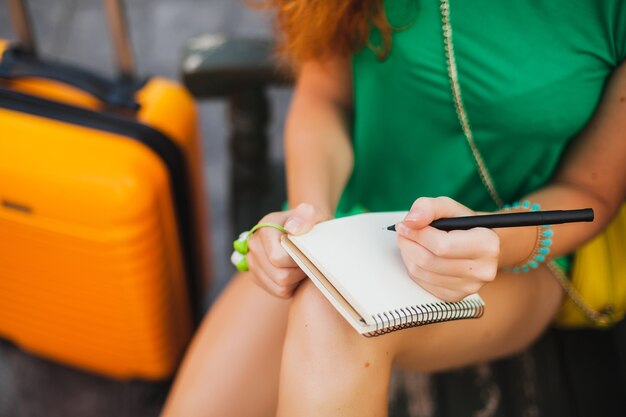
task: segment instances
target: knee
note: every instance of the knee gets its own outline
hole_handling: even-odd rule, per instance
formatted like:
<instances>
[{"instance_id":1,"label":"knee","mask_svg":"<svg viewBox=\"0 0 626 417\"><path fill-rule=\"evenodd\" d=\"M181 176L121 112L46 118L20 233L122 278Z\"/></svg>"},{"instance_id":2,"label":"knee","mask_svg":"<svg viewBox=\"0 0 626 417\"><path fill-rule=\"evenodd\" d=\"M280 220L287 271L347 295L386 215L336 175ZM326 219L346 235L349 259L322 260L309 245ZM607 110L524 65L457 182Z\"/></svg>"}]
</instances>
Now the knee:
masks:
<instances>
[{"instance_id":1,"label":"knee","mask_svg":"<svg viewBox=\"0 0 626 417\"><path fill-rule=\"evenodd\" d=\"M387 358L381 357L372 344L371 339L362 336L340 315L311 282L305 281L299 288L294 296L290 310L281 366L279 410L284 409L279 415L289 414L283 411L290 407L294 409L306 404L323 415L328 414L329 404L334 415L338 408L350 409L350 398L356 398L364 392L370 393L370 397L379 399L380 404L385 404L388 383L391 365Z\"/></svg>"},{"instance_id":2,"label":"knee","mask_svg":"<svg viewBox=\"0 0 626 417\"><path fill-rule=\"evenodd\" d=\"M358 335L353 329L314 285L311 281L305 280L298 288L295 293L289 312L288 328L287 337L308 343L318 343L326 339L340 339L353 337ZM316 339L322 339L317 342Z\"/></svg>"},{"instance_id":3,"label":"knee","mask_svg":"<svg viewBox=\"0 0 626 417\"><path fill-rule=\"evenodd\" d=\"M325 358L338 357L380 356L381 352L391 359L390 348L385 343L391 339L379 338L367 338L358 333L340 314L313 284L307 280L300 285L295 294L290 308L285 345L285 353L296 352L299 359L308 358L315 360L321 355Z\"/></svg>"}]
</instances>

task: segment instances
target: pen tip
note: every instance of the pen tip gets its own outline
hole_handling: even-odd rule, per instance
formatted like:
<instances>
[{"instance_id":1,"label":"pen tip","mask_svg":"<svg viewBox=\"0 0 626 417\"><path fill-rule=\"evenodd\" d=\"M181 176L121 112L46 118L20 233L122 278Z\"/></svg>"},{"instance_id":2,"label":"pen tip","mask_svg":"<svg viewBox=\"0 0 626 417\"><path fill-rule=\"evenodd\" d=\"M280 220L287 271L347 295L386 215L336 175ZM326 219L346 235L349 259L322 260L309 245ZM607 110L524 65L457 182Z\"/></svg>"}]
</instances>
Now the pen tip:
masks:
<instances>
[{"instance_id":1,"label":"pen tip","mask_svg":"<svg viewBox=\"0 0 626 417\"><path fill-rule=\"evenodd\" d=\"M394 231L395 232L396 230L395 225L390 225L392 226L388 226L386 229L390 231Z\"/></svg>"}]
</instances>

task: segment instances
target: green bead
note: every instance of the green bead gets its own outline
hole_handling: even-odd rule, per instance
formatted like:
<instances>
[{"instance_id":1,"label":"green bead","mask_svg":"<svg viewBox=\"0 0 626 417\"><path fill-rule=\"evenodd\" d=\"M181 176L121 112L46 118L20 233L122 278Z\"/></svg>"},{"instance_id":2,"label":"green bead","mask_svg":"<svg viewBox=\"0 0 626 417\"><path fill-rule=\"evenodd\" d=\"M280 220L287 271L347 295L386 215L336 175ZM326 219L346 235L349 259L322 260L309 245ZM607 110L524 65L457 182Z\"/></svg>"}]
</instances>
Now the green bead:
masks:
<instances>
[{"instance_id":1,"label":"green bead","mask_svg":"<svg viewBox=\"0 0 626 417\"><path fill-rule=\"evenodd\" d=\"M249 270L247 262L245 255L237 264L236 267L239 271L243 272L247 272Z\"/></svg>"},{"instance_id":2,"label":"green bead","mask_svg":"<svg viewBox=\"0 0 626 417\"><path fill-rule=\"evenodd\" d=\"M527 209L530 208L531 204L530 201L526 200L522 202L522 207Z\"/></svg>"},{"instance_id":3,"label":"green bead","mask_svg":"<svg viewBox=\"0 0 626 417\"><path fill-rule=\"evenodd\" d=\"M529 267L528 265L523 265L521 268L522 272L528 272L530 268Z\"/></svg>"},{"instance_id":4,"label":"green bead","mask_svg":"<svg viewBox=\"0 0 626 417\"><path fill-rule=\"evenodd\" d=\"M514 267L512 270L512 272L517 274L518 273L520 272L520 268L518 267Z\"/></svg>"},{"instance_id":5,"label":"green bead","mask_svg":"<svg viewBox=\"0 0 626 417\"><path fill-rule=\"evenodd\" d=\"M247 254L249 249L248 247L248 243L247 239L238 239L233 242L233 244L234 250L243 255Z\"/></svg>"},{"instance_id":6,"label":"green bead","mask_svg":"<svg viewBox=\"0 0 626 417\"><path fill-rule=\"evenodd\" d=\"M553 230L547 229L549 230L545 230L542 232L542 236L547 237L553 237L554 233Z\"/></svg>"},{"instance_id":7,"label":"green bead","mask_svg":"<svg viewBox=\"0 0 626 417\"><path fill-rule=\"evenodd\" d=\"M540 254L536 255L535 255L534 259L539 262L544 262L545 260L545 256Z\"/></svg>"},{"instance_id":8,"label":"green bead","mask_svg":"<svg viewBox=\"0 0 626 417\"><path fill-rule=\"evenodd\" d=\"M532 260L528 262L528 265L533 269L534 269L538 268L539 264L534 260Z\"/></svg>"},{"instance_id":9,"label":"green bead","mask_svg":"<svg viewBox=\"0 0 626 417\"><path fill-rule=\"evenodd\" d=\"M543 246L551 246L552 244L552 240L550 239L544 239L540 241Z\"/></svg>"},{"instance_id":10,"label":"green bead","mask_svg":"<svg viewBox=\"0 0 626 417\"><path fill-rule=\"evenodd\" d=\"M517 201L513 203L512 206L514 208L518 208L520 207L520 203Z\"/></svg>"},{"instance_id":11,"label":"green bead","mask_svg":"<svg viewBox=\"0 0 626 417\"><path fill-rule=\"evenodd\" d=\"M539 211L541 207L540 206L540 205L536 203L531 206L531 211Z\"/></svg>"},{"instance_id":12,"label":"green bead","mask_svg":"<svg viewBox=\"0 0 626 417\"><path fill-rule=\"evenodd\" d=\"M538 252L543 255L548 255L550 253L550 249L546 247L543 247L538 249Z\"/></svg>"}]
</instances>

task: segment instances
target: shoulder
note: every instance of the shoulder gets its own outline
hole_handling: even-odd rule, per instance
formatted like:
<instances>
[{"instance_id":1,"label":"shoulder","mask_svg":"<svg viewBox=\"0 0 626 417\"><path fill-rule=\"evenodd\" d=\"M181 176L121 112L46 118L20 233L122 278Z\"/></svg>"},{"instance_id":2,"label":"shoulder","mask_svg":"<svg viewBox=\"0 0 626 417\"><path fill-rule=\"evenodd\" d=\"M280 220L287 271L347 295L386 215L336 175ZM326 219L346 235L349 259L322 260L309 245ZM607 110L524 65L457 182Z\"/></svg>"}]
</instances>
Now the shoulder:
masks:
<instances>
[{"instance_id":1,"label":"shoulder","mask_svg":"<svg viewBox=\"0 0 626 417\"><path fill-rule=\"evenodd\" d=\"M303 63L300 68L298 73L297 80L296 94L311 93L317 96L322 96L344 107L352 107L352 66L351 57L347 57L336 57L322 61L311 61Z\"/></svg>"}]
</instances>

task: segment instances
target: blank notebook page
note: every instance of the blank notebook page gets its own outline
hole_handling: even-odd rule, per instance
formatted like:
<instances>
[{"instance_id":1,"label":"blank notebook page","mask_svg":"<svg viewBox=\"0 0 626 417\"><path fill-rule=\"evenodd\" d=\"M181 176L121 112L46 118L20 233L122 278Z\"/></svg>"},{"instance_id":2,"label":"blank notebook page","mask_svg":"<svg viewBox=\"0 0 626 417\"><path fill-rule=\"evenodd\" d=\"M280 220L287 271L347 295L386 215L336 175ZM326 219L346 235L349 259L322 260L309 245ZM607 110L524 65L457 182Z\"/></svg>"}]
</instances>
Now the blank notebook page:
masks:
<instances>
[{"instance_id":1,"label":"blank notebook page","mask_svg":"<svg viewBox=\"0 0 626 417\"><path fill-rule=\"evenodd\" d=\"M318 224L308 234L288 237L296 245L368 322L372 321L372 315L405 307L441 302L442 301L422 288L411 279L404 266L396 240L396 233L386 230L387 226L397 223L403 219L407 212L388 212L386 213L368 213L329 221Z\"/></svg>"}]
</instances>

